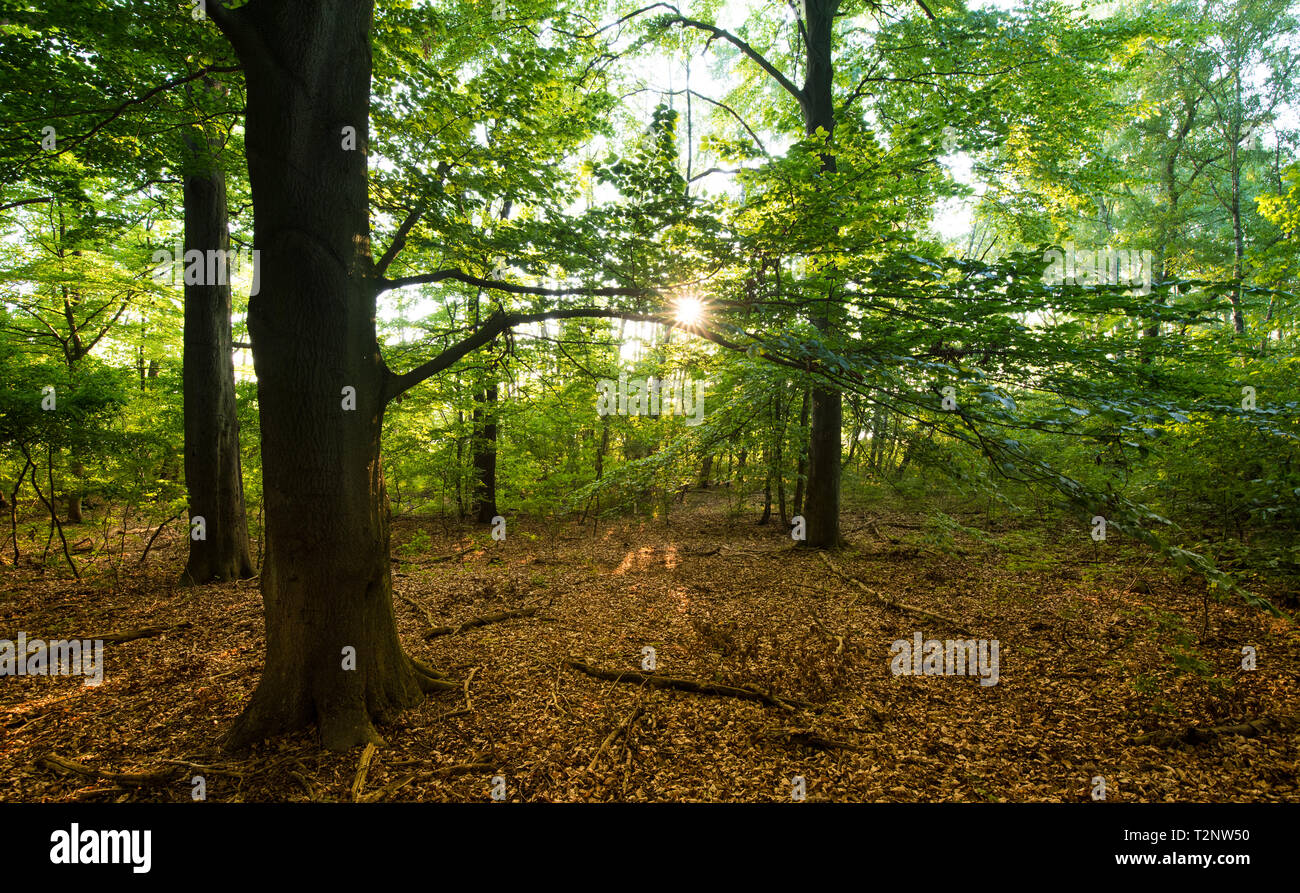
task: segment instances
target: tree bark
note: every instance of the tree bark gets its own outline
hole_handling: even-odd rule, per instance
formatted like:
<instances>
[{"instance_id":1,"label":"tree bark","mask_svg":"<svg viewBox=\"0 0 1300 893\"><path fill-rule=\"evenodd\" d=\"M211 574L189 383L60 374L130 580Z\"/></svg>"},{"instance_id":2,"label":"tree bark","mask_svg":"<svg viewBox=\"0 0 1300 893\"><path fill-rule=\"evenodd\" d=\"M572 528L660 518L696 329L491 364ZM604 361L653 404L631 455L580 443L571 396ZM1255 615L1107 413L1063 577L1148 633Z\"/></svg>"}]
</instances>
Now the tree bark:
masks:
<instances>
[{"instance_id":1,"label":"tree bark","mask_svg":"<svg viewBox=\"0 0 1300 893\"><path fill-rule=\"evenodd\" d=\"M478 523L490 523L498 514L496 499L497 437L497 403L498 391L496 382L492 380L476 398L476 407L473 414L473 463L476 475L473 508Z\"/></svg>"},{"instance_id":2,"label":"tree bark","mask_svg":"<svg viewBox=\"0 0 1300 893\"><path fill-rule=\"evenodd\" d=\"M795 493L793 499L792 514L796 516L801 515L803 511L807 470L807 461L808 453L806 448L810 433L808 428L809 420L810 388L804 388L799 419L799 441L802 446L797 460Z\"/></svg>"},{"instance_id":3,"label":"tree bark","mask_svg":"<svg viewBox=\"0 0 1300 893\"><path fill-rule=\"evenodd\" d=\"M807 498L805 546L824 548L839 546L841 538L839 528L840 499L842 406L840 391L826 386L817 386L812 391L812 419L808 444ZM833 96L833 65L832 48L834 17L841 0L806 0L807 62L806 76L801 104L807 134L812 135L821 127L829 140L835 127ZM822 305L814 311L812 323L823 336L833 329L832 295L828 293ZM835 157L828 153L822 155L822 171L835 171Z\"/></svg>"},{"instance_id":4,"label":"tree bark","mask_svg":"<svg viewBox=\"0 0 1300 893\"><path fill-rule=\"evenodd\" d=\"M223 252L218 257L230 257L225 173L217 164L211 144L201 135L187 136L188 164L183 180L186 254L195 249L204 255L202 282L184 284L183 388L186 484L190 519L203 518L203 538L197 539L191 526L188 559L180 581L181 585L196 585L254 577L249 547L244 498L231 345L231 302L230 271L206 263L209 251Z\"/></svg>"},{"instance_id":5,"label":"tree bark","mask_svg":"<svg viewBox=\"0 0 1300 893\"><path fill-rule=\"evenodd\" d=\"M1241 194L1240 177L1241 173L1240 146L1242 139L1242 104L1241 67L1238 63L1234 68L1234 86L1235 90L1230 129L1230 165L1232 190L1231 197L1231 211L1233 230L1233 267L1234 287L1230 298L1232 306L1232 323L1235 334L1241 335L1245 332L1242 298L1244 270L1244 229L1241 208Z\"/></svg>"},{"instance_id":6,"label":"tree bark","mask_svg":"<svg viewBox=\"0 0 1300 893\"><path fill-rule=\"evenodd\" d=\"M434 673L406 656L398 640L393 611L389 554L389 510L380 461L380 436L389 374L376 341L375 312L378 285L370 250L367 165L373 3L356 0L255 1L232 11L210 3L208 9L240 55L247 82L246 146L255 217L255 247L261 254L261 288L249 305L249 327L258 382L263 456L267 551L260 582L266 619L267 663L256 691L226 740L233 748L316 722L324 746L336 750L382 740L374 725L421 701L424 692L447 687ZM346 388L354 395L355 408L348 408ZM344 661L352 649L354 669Z\"/></svg>"}]
</instances>

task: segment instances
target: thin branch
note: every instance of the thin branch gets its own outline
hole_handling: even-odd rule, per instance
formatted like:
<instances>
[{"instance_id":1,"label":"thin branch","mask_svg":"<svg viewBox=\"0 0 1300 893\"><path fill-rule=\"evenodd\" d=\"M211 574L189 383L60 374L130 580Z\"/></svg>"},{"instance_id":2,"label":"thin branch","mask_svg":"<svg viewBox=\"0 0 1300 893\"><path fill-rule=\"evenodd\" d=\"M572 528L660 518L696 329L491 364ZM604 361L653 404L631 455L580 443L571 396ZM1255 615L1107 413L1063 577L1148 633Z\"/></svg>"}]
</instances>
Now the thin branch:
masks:
<instances>
[{"instance_id":1,"label":"thin branch","mask_svg":"<svg viewBox=\"0 0 1300 893\"><path fill-rule=\"evenodd\" d=\"M56 149L54 154L58 156L87 141L132 106L144 103L166 90L203 78L212 73L227 73L241 70L241 66L235 65L218 66L214 65L204 67L192 73L169 80L147 91L139 96L126 100L110 112L108 116L100 121L84 134L62 141L62 148Z\"/></svg>"},{"instance_id":2,"label":"thin branch","mask_svg":"<svg viewBox=\"0 0 1300 893\"><path fill-rule=\"evenodd\" d=\"M102 327L98 334L94 336L84 348L84 353L89 353L112 328L130 304L131 295L128 295L113 317ZM83 321L82 329L84 329L92 316ZM104 309L102 307L100 311L96 311L96 315ZM110 305L106 303L105 308Z\"/></svg>"},{"instance_id":3,"label":"thin branch","mask_svg":"<svg viewBox=\"0 0 1300 893\"><path fill-rule=\"evenodd\" d=\"M648 297L657 294L657 290L638 287L593 287L553 288L538 286L528 286L474 276L457 269L445 269L428 273L393 279L381 278L379 292L412 285L429 284L450 280L480 287L515 294L550 296L562 296L571 295L605 297Z\"/></svg>"},{"instance_id":4,"label":"thin branch","mask_svg":"<svg viewBox=\"0 0 1300 893\"><path fill-rule=\"evenodd\" d=\"M36 476L38 467L27 450L26 445L20 442L19 447L31 469L30 477L37 496L50 512L52 523L57 529L62 545L64 555L76 579L80 581L80 574L71 556L69 547L53 501L55 497L52 470L52 447L47 448L47 459L49 472L50 498L46 499L40 489Z\"/></svg>"},{"instance_id":5,"label":"thin branch","mask_svg":"<svg viewBox=\"0 0 1300 893\"><path fill-rule=\"evenodd\" d=\"M668 95L688 94L707 102L723 110L739 123L755 142L760 150L765 156L769 154L763 142L755 132L736 111L726 104L702 94L692 89L687 88L682 90L668 91Z\"/></svg>"},{"instance_id":6,"label":"thin branch","mask_svg":"<svg viewBox=\"0 0 1300 893\"><path fill-rule=\"evenodd\" d=\"M407 216L399 226L390 244L375 266L376 273L382 274L386 271L406 244L410 231L422 216L426 208L425 204L418 204L410 210ZM441 161L436 171L440 186L444 184L452 166L449 162Z\"/></svg>"}]
</instances>

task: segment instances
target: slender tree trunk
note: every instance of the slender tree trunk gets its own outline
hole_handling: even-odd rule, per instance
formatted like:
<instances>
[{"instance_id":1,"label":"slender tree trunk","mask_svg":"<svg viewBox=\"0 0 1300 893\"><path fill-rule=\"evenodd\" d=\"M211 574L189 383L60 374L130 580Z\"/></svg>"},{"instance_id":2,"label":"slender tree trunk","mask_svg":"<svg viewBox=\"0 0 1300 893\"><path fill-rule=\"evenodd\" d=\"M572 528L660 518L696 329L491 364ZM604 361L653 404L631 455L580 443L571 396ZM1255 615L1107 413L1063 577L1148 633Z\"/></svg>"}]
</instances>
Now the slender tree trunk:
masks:
<instances>
[{"instance_id":1,"label":"slender tree trunk","mask_svg":"<svg viewBox=\"0 0 1300 893\"><path fill-rule=\"evenodd\" d=\"M772 510L772 473L769 465L768 473L765 479L764 488L764 507L762 515L757 524L760 525L765 525L770 521Z\"/></svg>"},{"instance_id":2,"label":"slender tree trunk","mask_svg":"<svg viewBox=\"0 0 1300 893\"><path fill-rule=\"evenodd\" d=\"M334 750L382 740L373 725L420 701L424 692L446 686L402 651L394 621L389 555L389 509L379 457L387 373L375 330L376 285L369 241L367 157L371 61L372 3L355 0L255 0L235 10L208 8L239 52L247 82L246 145L255 216L255 247L261 252L261 290L249 303L249 327L258 382L263 456L267 549L261 581L266 621L267 658L260 683L227 740L234 747L316 722L324 746Z\"/></svg>"},{"instance_id":3,"label":"slender tree trunk","mask_svg":"<svg viewBox=\"0 0 1300 893\"><path fill-rule=\"evenodd\" d=\"M601 418L601 434L599 444L597 450L595 464L595 479L599 481L603 478L604 464L604 458L608 451L609 443L609 423L608 416Z\"/></svg>"},{"instance_id":4,"label":"slender tree trunk","mask_svg":"<svg viewBox=\"0 0 1300 893\"><path fill-rule=\"evenodd\" d=\"M474 411L474 443L473 464L476 472L473 509L478 523L490 523L498 514L496 501L497 463L497 384L492 380L478 396L478 404Z\"/></svg>"},{"instance_id":5,"label":"slender tree trunk","mask_svg":"<svg viewBox=\"0 0 1300 893\"><path fill-rule=\"evenodd\" d=\"M1242 291L1244 272L1244 234L1240 202L1240 168L1237 145L1234 143L1230 150L1232 182L1231 211L1233 229L1234 263L1233 267L1234 287L1230 297L1232 308L1232 323L1235 334L1241 335L1245 332L1242 302Z\"/></svg>"},{"instance_id":6,"label":"slender tree trunk","mask_svg":"<svg viewBox=\"0 0 1300 893\"><path fill-rule=\"evenodd\" d=\"M1238 336L1245 332L1242 302L1242 292L1244 272L1244 228L1241 210L1240 163L1240 146L1242 139L1242 121L1243 109L1242 100L1241 67L1239 62L1234 68L1235 101L1232 109L1230 159L1232 189L1231 203L1234 243L1234 288L1231 296L1233 312L1232 319L1234 331Z\"/></svg>"},{"instance_id":7,"label":"slender tree trunk","mask_svg":"<svg viewBox=\"0 0 1300 893\"><path fill-rule=\"evenodd\" d=\"M796 469L795 493L793 499L792 514L796 516L803 514L808 453L807 446L810 432L808 426L810 405L811 389L804 388L799 418L798 441L801 446Z\"/></svg>"},{"instance_id":8,"label":"slender tree trunk","mask_svg":"<svg viewBox=\"0 0 1300 893\"><path fill-rule=\"evenodd\" d=\"M467 513L464 496L464 454L466 442L466 438L460 435L457 439L456 452L456 464L455 491L458 520L464 521ZM457 427L458 431L463 429L464 421L463 411L457 410ZM471 421L471 439L473 431Z\"/></svg>"},{"instance_id":9,"label":"slender tree trunk","mask_svg":"<svg viewBox=\"0 0 1300 893\"><path fill-rule=\"evenodd\" d=\"M184 400L185 476L191 525L188 560L180 581L183 586L253 577L249 547L242 476L231 345L231 305L230 270L207 262L210 252L221 252L217 258L228 258L229 242L225 175L213 157L207 140L200 135L186 137L190 161L183 179L186 253L200 252L201 281L191 282L188 274L184 288L183 396ZM195 521L202 518L202 538L196 538Z\"/></svg>"},{"instance_id":10,"label":"slender tree trunk","mask_svg":"<svg viewBox=\"0 0 1300 893\"><path fill-rule=\"evenodd\" d=\"M67 512L69 524L79 524L83 523L83 496L79 493L67 495ZM80 472L74 467L73 472L79 480L84 471Z\"/></svg>"}]
</instances>

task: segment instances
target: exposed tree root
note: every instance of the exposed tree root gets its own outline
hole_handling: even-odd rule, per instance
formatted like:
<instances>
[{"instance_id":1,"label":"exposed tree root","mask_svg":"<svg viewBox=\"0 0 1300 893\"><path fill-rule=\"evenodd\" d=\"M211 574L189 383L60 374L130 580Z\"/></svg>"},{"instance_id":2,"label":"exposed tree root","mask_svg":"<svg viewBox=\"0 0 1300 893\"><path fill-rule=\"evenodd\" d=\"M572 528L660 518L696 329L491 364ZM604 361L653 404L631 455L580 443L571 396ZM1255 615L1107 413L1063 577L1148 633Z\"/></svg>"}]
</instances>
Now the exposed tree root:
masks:
<instances>
[{"instance_id":1,"label":"exposed tree root","mask_svg":"<svg viewBox=\"0 0 1300 893\"><path fill-rule=\"evenodd\" d=\"M318 704L317 723L321 744L326 749L332 751L346 751L360 745L388 746L386 741L375 726L366 708L360 705L350 705L345 708L321 709Z\"/></svg>"},{"instance_id":2,"label":"exposed tree root","mask_svg":"<svg viewBox=\"0 0 1300 893\"><path fill-rule=\"evenodd\" d=\"M428 625L435 628L439 626L438 622L428 610L428 609L414 599L402 593L397 593L402 600L417 610L424 618Z\"/></svg>"},{"instance_id":3,"label":"exposed tree root","mask_svg":"<svg viewBox=\"0 0 1300 893\"><path fill-rule=\"evenodd\" d=\"M424 638L429 639L441 636L456 634L466 629L479 627L515 618L531 616L541 609L541 605L531 607L504 611L472 618L456 626L438 626L426 633Z\"/></svg>"},{"instance_id":4,"label":"exposed tree root","mask_svg":"<svg viewBox=\"0 0 1300 893\"><path fill-rule=\"evenodd\" d=\"M1183 733L1165 730L1151 732L1132 739L1134 744L1151 744L1165 747L1181 744L1197 744L1209 742L1223 736L1238 735L1245 737L1255 737L1270 731L1289 731L1300 727L1300 717L1284 717L1280 719L1263 717L1242 723L1208 727L1189 726Z\"/></svg>"},{"instance_id":5,"label":"exposed tree root","mask_svg":"<svg viewBox=\"0 0 1300 893\"><path fill-rule=\"evenodd\" d=\"M768 705L788 709L808 706L803 702L777 697L755 689L703 682L696 680L641 673L633 670L608 670L597 668L577 659L571 658L566 661L567 665L595 678L616 682L641 683L653 688L668 688L703 694L708 694L760 701Z\"/></svg>"},{"instance_id":6,"label":"exposed tree root","mask_svg":"<svg viewBox=\"0 0 1300 893\"><path fill-rule=\"evenodd\" d=\"M50 752L34 760L35 765L50 768L70 774L80 775L87 778L106 780L120 786L136 787L160 786L176 782L183 773L182 767L174 767L147 773L120 773L97 769L60 756L56 753Z\"/></svg>"},{"instance_id":7,"label":"exposed tree root","mask_svg":"<svg viewBox=\"0 0 1300 893\"><path fill-rule=\"evenodd\" d=\"M219 775L228 777L241 778L245 777L243 772L221 767L195 763L183 760L173 759L167 759L162 762L174 764L180 767L206 774Z\"/></svg>"},{"instance_id":8,"label":"exposed tree root","mask_svg":"<svg viewBox=\"0 0 1300 893\"><path fill-rule=\"evenodd\" d=\"M174 630L191 628L193 624L188 620L167 626L154 626L122 631L83 636L79 638L94 640L101 640L106 644L117 644L145 638L155 637Z\"/></svg>"},{"instance_id":9,"label":"exposed tree root","mask_svg":"<svg viewBox=\"0 0 1300 893\"><path fill-rule=\"evenodd\" d=\"M408 657L416 673L416 680L422 691L427 693L437 691L457 691L461 690L461 685L455 681L450 679L424 662L412 657Z\"/></svg>"},{"instance_id":10,"label":"exposed tree root","mask_svg":"<svg viewBox=\"0 0 1300 893\"><path fill-rule=\"evenodd\" d=\"M825 553L818 551L818 556L833 572L882 604L892 609L943 624L954 631L969 635L974 635L964 624L952 618L890 598L882 593L867 586L835 565Z\"/></svg>"}]
</instances>

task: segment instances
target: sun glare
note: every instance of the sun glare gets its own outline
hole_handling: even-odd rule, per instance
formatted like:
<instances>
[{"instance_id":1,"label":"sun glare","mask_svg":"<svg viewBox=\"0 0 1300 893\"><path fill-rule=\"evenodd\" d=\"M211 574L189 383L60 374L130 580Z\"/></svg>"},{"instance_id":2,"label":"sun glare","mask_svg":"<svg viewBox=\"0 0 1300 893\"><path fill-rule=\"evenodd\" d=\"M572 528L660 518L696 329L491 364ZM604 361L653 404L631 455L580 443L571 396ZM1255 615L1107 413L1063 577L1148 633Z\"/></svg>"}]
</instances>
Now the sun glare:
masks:
<instances>
[{"instance_id":1,"label":"sun glare","mask_svg":"<svg viewBox=\"0 0 1300 893\"><path fill-rule=\"evenodd\" d=\"M694 326L701 322L704 311L704 306L698 298L692 297L684 297L676 300L674 313L676 321L683 326Z\"/></svg>"}]
</instances>

